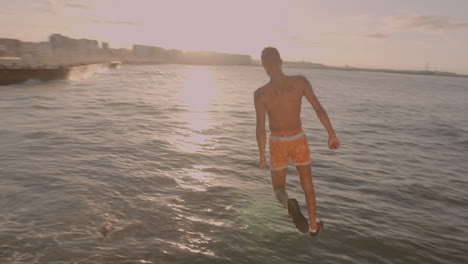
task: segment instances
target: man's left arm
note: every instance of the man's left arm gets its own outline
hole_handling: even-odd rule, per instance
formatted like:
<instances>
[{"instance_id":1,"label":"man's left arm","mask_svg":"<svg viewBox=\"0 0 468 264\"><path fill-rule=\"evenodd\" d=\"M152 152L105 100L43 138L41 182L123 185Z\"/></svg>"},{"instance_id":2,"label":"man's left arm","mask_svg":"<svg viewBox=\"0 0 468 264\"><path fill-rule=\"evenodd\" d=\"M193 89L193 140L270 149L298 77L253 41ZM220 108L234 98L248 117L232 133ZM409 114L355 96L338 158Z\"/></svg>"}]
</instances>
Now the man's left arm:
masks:
<instances>
[{"instance_id":1,"label":"man's left arm","mask_svg":"<svg viewBox=\"0 0 468 264\"><path fill-rule=\"evenodd\" d=\"M328 145L330 149L334 150L339 148L340 142L336 135L329 118L325 110L314 93L312 87L309 82L305 77L299 78L299 80L303 89L304 95L314 109L319 119L327 131L329 135Z\"/></svg>"},{"instance_id":2,"label":"man's left arm","mask_svg":"<svg viewBox=\"0 0 468 264\"><path fill-rule=\"evenodd\" d=\"M264 169L266 168L266 156L265 152L266 144L266 131L265 127L266 117L266 108L264 103L262 102L259 89L254 94L254 100L256 112L256 137L260 156L259 163L259 168Z\"/></svg>"}]
</instances>

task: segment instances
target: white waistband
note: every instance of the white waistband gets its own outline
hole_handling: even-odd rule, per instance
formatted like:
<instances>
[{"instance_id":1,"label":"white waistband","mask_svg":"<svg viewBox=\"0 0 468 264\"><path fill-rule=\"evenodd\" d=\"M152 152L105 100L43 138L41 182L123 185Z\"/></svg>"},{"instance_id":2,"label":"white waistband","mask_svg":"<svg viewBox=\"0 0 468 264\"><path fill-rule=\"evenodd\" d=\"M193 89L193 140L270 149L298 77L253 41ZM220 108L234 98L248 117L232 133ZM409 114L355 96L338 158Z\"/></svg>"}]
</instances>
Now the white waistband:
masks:
<instances>
[{"instance_id":1,"label":"white waistband","mask_svg":"<svg viewBox=\"0 0 468 264\"><path fill-rule=\"evenodd\" d=\"M305 136L304 132L300 132L298 133L293 135L283 136L270 135L270 140L277 141L291 141L296 140L304 136Z\"/></svg>"}]
</instances>

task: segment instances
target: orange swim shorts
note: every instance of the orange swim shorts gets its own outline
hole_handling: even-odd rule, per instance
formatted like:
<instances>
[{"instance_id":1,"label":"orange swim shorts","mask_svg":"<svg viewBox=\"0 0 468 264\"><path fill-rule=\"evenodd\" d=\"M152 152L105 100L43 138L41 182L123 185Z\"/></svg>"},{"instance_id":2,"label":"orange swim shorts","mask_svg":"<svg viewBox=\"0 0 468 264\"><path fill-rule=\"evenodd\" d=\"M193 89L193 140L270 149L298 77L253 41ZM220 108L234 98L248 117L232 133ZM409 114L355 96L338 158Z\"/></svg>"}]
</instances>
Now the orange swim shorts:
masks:
<instances>
[{"instance_id":1,"label":"orange swim shorts","mask_svg":"<svg viewBox=\"0 0 468 264\"><path fill-rule=\"evenodd\" d=\"M296 166L307 165L311 163L310 150L308 144L307 137L301 129L296 130L277 132L272 132L270 136L269 144L270 156L270 170L281 170L287 168L289 160Z\"/></svg>"}]
</instances>

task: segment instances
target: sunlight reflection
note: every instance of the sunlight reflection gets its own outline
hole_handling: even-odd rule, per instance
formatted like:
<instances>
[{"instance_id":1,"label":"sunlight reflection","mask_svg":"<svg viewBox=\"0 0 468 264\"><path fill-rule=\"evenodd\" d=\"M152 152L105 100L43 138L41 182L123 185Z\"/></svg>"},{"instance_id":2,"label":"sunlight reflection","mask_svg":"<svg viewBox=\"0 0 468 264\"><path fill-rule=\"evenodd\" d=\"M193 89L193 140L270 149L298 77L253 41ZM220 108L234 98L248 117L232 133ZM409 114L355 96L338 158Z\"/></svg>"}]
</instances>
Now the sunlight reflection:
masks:
<instances>
[{"instance_id":1,"label":"sunlight reflection","mask_svg":"<svg viewBox=\"0 0 468 264\"><path fill-rule=\"evenodd\" d=\"M183 103L189 107L191 111L198 112L206 112L209 107L209 101L213 99L215 95L216 91L213 82L213 77L212 73L209 69L198 66L191 66L188 70L187 74L187 78L185 82L184 88L181 90L180 97L183 101Z\"/></svg>"},{"instance_id":2,"label":"sunlight reflection","mask_svg":"<svg viewBox=\"0 0 468 264\"><path fill-rule=\"evenodd\" d=\"M183 176L174 178L179 186L186 189L190 189L194 191L201 192L207 191L207 187L209 186L213 179L213 178L210 173L201 171L200 168L203 168L201 167L195 166L194 169L186 170L184 170Z\"/></svg>"},{"instance_id":3,"label":"sunlight reflection","mask_svg":"<svg viewBox=\"0 0 468 264\"><path fill-rule=\"evenodd\" d=\"M211 127L212 120L210 114L206 112L188 112L190 113L185 113L183 117L183 121L187 122L188 125L190 129L195 131L200 132Z\"/></svg>"},{"instance_id":4,"label":"sunlight reflection","mask_svg":"<svg viewBox=\"0 0 468 264\"><path fill-rule=\"evenodd\" d=\"M209 256L215 256L215 254L213 251L209 250L204 247L200 247L196 245L192 244L184 245L186 244L180 243L176 243L174 242L170 244L172 244L183 250L186 250L192 253L196 253L203 254Z\"/></svg>"},{"instance_id":5,"label":"sunlight reflection","mask_svg":"<svg viewBox=\"0 0 468 264\"><path fill-rule=\"evenodd\" d=\"M190 66L188 69L184 87L181 90L178 96L182 105L186 106L188 112L183 113L180 120L187 124L185 128L174 136L173 141L180 150L189 153L193 153L201 150L206 141L212 138L212 136L201 134L203 131L212 127L214 122L209 112L211 107L210 103L217 97L218 92L213 83L213 76L211 70L200 66Z\"/></svg>"},{"instance_id":6,"label":"sunlight reflection","mask_svg":"<svg viewBox=\"0 0 468 264\"><path fill-rule=\"evenodd\" d=\"M173 139L172 143L177 145L176 146L182 151L188 153L194 153L201 150L206 141L212 137L207 135L202 135L192 131L187 131L189 132L185 135L175 135L172 137Z\"/></svg>"}]
</instances>

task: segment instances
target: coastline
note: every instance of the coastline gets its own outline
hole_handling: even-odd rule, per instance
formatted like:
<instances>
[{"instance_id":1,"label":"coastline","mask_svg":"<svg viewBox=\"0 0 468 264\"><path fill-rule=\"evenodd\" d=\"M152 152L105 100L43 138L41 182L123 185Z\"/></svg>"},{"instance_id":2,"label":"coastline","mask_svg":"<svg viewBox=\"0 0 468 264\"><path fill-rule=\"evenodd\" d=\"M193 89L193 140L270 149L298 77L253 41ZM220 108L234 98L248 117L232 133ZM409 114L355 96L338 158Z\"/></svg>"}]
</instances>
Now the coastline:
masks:
<instances>
[{"instance_id":1,"label":"coastline","mask_svg":"<svg viewBox=\"0 0 468 264\"><path fill-rule=\"evenodd\" d=\"M234 66L252 66L261 67L260 61L253 61L249 64L244 63L240 64L206 63L193 63L186 61L154 60L140 60L124 59L120 61L95 62L70 64L65 66L61 65L56 65L52 66L47 64L35 66L29 65L8 66L0 64L0 86L24 83L25 82L32 79L42 81L78 79L92 75L100 69L105 68L117 68L120 64L133 65L148 65L169 64L192 65L211 65ZM429 71L379 69L349 67L337 67L305 62L291 62L285 61L283 67L290 68L315 69L326 70L352 71L363 72L375 72L395 74L423 75L427 76L454 77L468 78L468 75L447 72Z\"/></svg>"},{"instance_id":2,"label":"coastline","mask_svg":"<svg viewBox=\"0 0 468 264\"><path fill-rule=\"evenodd\" d=\"M133 44L132 48L111 48L108 42L100 42L90 39L75 39L55 33L50 35L48 41L36 42L25 42L18 39L0 38L0 85L13 82L16 77L29 75L44 80L67 78L67 68L119 60L122 64L137 65L168 64L195 65L219 65L242 66L262 66L261 61L253 58L249 55L224 53L212 51L200 50L184 51L176 49L168 49L156 46L137 44ZM283 61L283 68L298 68L349 71L373 72L435 76L468 78L468 74L461 74L444 71L416 70L373 68L368 68L347 66L331 66L323 64L304 61Z\"/></svg>"},{"instance_id":3,"label":"coastline","mask_svg":"<svg viewBox=\"0 0 468 264\"><path fill-rule=\"evenodd\" d=\"M283 64L284 67L289 68L303 68L312 69L333 70L348 71L371 72L389 73L398 74L425 75L430 76L456 77L468 78L468 75L464 74L460 74L449 72L432 71L418 70L396 70L392 69L372 68L363 68L347 66L345 67L329 66L322 64L306 62L297 62L285 61ZM261 61L253 61L253 65L261 67Z\"/></svg>"},{"instance_id":4,"label":"coastline","mask_svg":"<svg viewBox=\"0 0 468 264\"><path fill-rule=\"evenodd\" d=\"M379 69L366 68L348 67L342 67L328 66L321 64L296 62L292 62L284 61L284 68L300 68L309 69L332 70L347 71L370 72L376 72L385 73L400 74L421 75L432 76L453 77L457 77L468 78L468 75L460 74L449 72L408 70ZM249 64L227 64L219 63L215 64L207 63L192 63L181 61L155 61L147 60L149 61L129 60L122 60L122 64L131 65L150 65L167 64L190 65L204 65L227 66L249 66L262 67L261 63L257 61L253 61Z\"/></svg>"},{"instance_id":5,"label":"coastline","mask_svg":"<svg viewBox=\"0 0 468 264\"><path fill-rule=\"evenodd\" d=\"M428 71L406 70L379 69L362 68L346 67L335 67L331 66L319 67L310 67L290 66L284 66L290 68L304 68L313 69L332 70L349 71L368 72L372 72L389 73L398 74L421 75L431 76L450 77L455 77L468 78L468 75L459 74L455 73L448 72Z\"/></svg>"}]
</instances>

